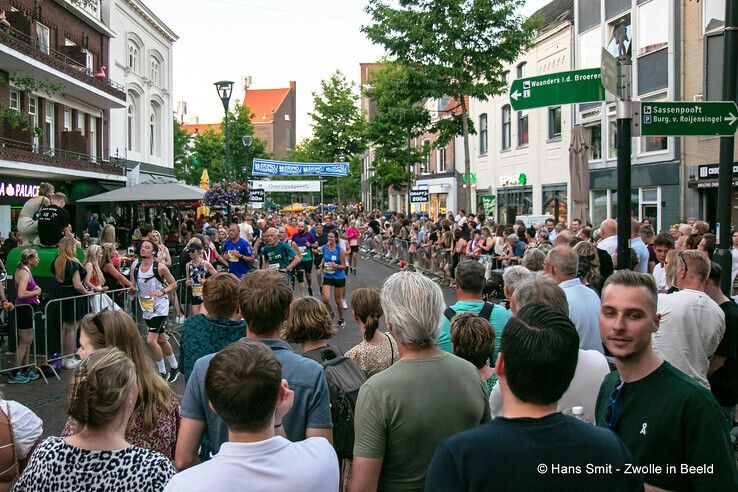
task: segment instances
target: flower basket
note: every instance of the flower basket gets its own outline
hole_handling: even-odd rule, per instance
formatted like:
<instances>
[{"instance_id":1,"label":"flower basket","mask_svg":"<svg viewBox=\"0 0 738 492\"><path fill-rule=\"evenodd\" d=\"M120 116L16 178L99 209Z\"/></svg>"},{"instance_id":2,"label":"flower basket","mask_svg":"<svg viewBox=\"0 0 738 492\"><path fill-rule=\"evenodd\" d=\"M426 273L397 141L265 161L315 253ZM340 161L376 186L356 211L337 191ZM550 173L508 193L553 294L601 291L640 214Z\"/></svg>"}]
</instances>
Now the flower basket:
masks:
<instances>
[{"instance_id":1,"label":"flower basket","mask_svg":"<svg viewBox=\"0 0 738 492\"><path fill-rule=\"evenodd\" d=\"M225 207L231 205L240 205L247 202L247 184L238 182L230 182L223 180L223 181L214 183L204 195L202 201L203 205L211 207Z\"/></svg>"}]
</instances>

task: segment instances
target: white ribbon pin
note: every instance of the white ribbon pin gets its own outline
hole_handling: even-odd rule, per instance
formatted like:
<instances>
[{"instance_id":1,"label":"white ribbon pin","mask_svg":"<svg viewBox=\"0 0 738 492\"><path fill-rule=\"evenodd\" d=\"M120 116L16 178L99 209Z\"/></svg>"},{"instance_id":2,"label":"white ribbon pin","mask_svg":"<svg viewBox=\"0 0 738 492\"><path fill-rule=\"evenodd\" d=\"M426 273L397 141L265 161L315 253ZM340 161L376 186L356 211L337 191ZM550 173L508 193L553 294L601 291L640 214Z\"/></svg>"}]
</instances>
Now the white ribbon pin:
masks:
<instances>
[{"instance_id":1,"label":"white ribbon pin","mask_svg":"<svg viewBox=\"0 0 738 492\"><path fill-rule=\"evenodd\" d=\"M647 423L643 423L642 426L642 430L641 428L640 434L645 435L646 435L647 425Z\"/></svg>"}]
</instances>

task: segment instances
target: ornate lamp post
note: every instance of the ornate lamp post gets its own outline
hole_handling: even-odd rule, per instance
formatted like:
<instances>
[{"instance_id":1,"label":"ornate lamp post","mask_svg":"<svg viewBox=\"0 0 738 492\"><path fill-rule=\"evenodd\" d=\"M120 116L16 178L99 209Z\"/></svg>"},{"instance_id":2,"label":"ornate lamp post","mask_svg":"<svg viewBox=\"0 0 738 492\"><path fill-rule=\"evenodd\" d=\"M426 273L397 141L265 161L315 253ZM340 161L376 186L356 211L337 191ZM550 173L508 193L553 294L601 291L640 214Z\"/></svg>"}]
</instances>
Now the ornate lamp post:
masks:
<instances>
[{"instance_id":1,"label":"ornate lamp post","mask_svg":"<svg viewBox=\"0 0 738 492\"><path fill-rule=\"evenodd\" d=\"M214 84L224 107L225 115L225 145L226 157L225 176L226 180L230 180L231 157L229 127L229 103L231 96L234 82L230 81L219 81Z\"/></svg>"}]
</instances>

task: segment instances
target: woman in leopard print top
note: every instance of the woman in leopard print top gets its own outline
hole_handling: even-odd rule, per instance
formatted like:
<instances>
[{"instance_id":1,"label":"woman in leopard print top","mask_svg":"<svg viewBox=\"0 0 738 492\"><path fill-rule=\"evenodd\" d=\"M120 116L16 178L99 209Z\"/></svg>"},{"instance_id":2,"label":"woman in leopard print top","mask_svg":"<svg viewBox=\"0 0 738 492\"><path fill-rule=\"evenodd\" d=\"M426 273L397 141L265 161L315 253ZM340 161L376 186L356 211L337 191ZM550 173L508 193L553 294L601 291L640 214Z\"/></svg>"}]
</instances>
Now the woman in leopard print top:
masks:
<instances>
[{"instance_id":1,"label":"woman in leopard print top","mask_svg":"<svg viewBox=\"0 0 738 492\"><path fill-rule=\"evenodd\" d=\"M78 433L65 438L51 437L46 439L33 454L26 468L14 487L14 491L63 491L68 492L109 491L162 491L175 472L170 462L162 454L133 446L127 442L125 436L127 424L135 408L138 397L135 367L125 354L116 348L104 348L95 351L82 361L76 370L70 390L70 405L68 413L80 426Z\"/></svg>"}]
</instances>

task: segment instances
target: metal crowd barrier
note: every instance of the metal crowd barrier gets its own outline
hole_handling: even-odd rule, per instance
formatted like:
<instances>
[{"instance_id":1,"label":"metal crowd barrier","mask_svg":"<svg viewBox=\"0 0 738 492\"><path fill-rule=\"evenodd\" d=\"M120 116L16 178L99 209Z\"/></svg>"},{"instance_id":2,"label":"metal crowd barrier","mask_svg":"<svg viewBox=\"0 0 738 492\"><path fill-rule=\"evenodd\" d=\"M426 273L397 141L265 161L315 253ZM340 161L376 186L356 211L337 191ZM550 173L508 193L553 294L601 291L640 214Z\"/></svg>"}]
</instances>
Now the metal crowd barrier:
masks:
<instances>
[{"instance_id":1,"label":"metal crowd barrier","mask_svg":"<svg viewBox=\"0 0 738 492\"><path fill-rule=\"evenodd\" d=\"M76 349L71 353L63 353L64 342L63 324L64 314L73 309L74 330L79 330L79 322L84 315L79 310L93 313L115 304L119 308L124 310L133 318L143 338L148 330L143 319L143 314L136 297L131 295L126 287L98 293L51 299L34 312L32 317L33 323L32 327L33 335L28 364L0 367L0 373L29 368L37 370L48 385L45 369L60 381L55 363L75 356ZM186 314L192 292L186 288L185 279L179 279L176 288L170 296L170 307L165 332L176 344L175 353L179 350L180 340L180 327L179 316L173 316L172 311L177 312L173 307L175 300L184 301L184 308L182 312ZM60 335L60 349L55 357L49 346L49 335L55 329ZM12 323L17 346L20 340L18 317L14 314ZM43 344L37 343L36 327L44 330L39 334L43 335ZM28 305L17 305L13 310L34 309ZM84 299L86 310L77 304ZM43 351L39 354L39 345L43 345ZM41 319L43 323L36 323L37 317Z\"/></svg>"},{"instance_id":2,"label":"metal crowd barrier","mask_svg":"<svg viewBox=\"0 0 738 492\"><path fill-rule=\"evenodd\" d=\"M17 361L11 368L0 367L0 371L4 372L17 370L28 369L39 372L39 374L48 385L47 377L42 368L45 364L45 358L38 354L36 335L36 315L41 313L35 309L33 305L23 304L13 306L12 312L12 316L10 311L7 312L10 318L12 318L12 327L16 343L16 349L13 355L15 359L20 341L20 329L25 330L30 329L32 334L31 346L29 348L29 363L17 365ZM31 328L18 328L18 313L24 310L30 310ZM10 331L8 331L6 336L10 337ZM58 375L54 372L54 374L58 380ZM8 328L11 324L8 320Z\"/></svg>"}]
</instances>

